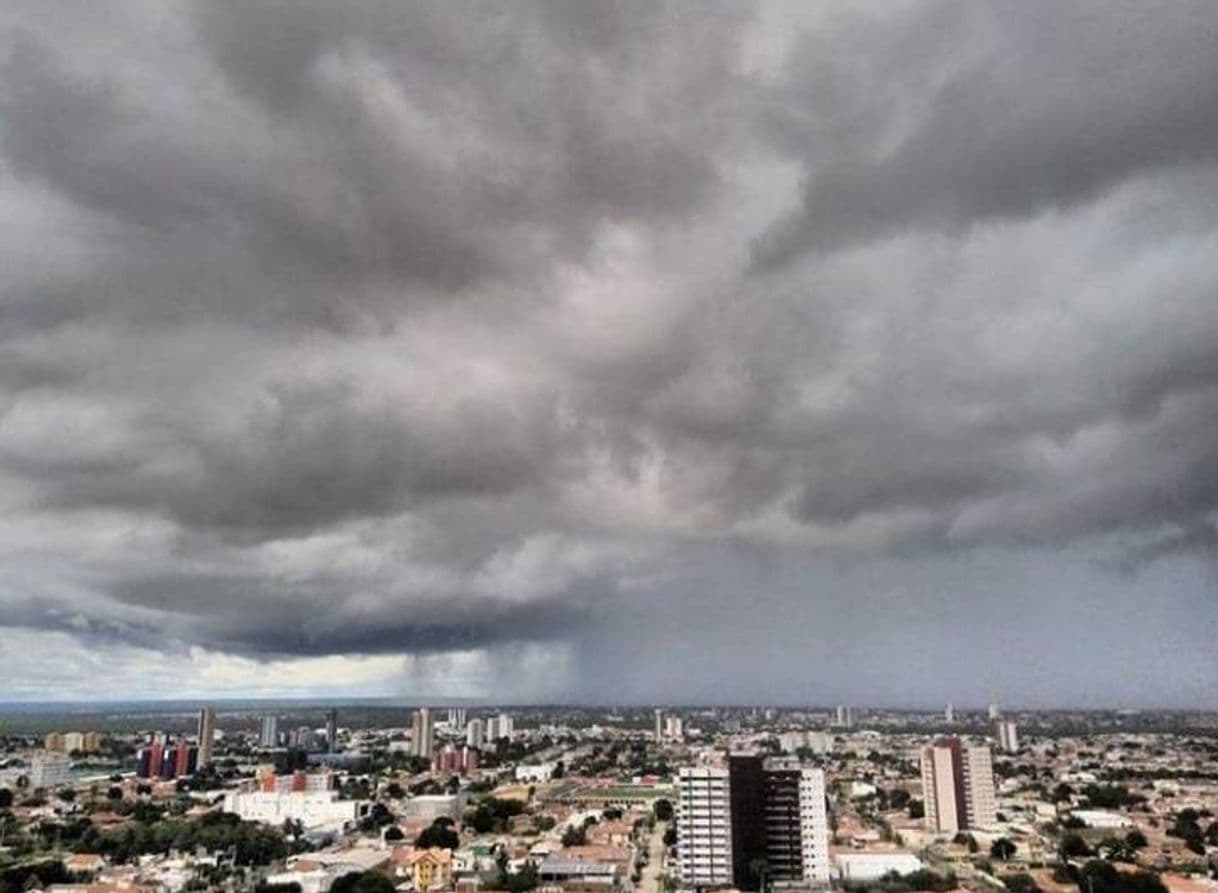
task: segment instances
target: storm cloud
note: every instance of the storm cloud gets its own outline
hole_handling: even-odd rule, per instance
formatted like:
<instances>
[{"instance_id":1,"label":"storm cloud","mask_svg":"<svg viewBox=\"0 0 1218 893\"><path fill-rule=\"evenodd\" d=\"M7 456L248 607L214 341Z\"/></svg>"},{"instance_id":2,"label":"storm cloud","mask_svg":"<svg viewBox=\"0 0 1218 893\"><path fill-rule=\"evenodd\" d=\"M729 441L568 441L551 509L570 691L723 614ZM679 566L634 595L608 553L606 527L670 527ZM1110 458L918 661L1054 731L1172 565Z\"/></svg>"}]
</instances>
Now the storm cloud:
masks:
<instances>
[{"instance_id":1,"label":"storm cloud","mask_svg":"<svg viewBox=\"0 0 1218 893\"><path fill-rule=\"evenodd\" d=\"M0 250L0 620L12 641L72 642L134 668L162 653L310 668L395 655L414 662L388 690L442 695L445 674L466 674L475 694L645 700L712 699L1137 703L1212 703L1218 611L1214 529L1218 511L1218 12L1210 3L925 2L803 10L803 4L263 2L9 3L0 14L0 200L6 232ZM1043 648L1044 617L1123 646L1083 650L1055 637L1047 668L989 667L986 655ZM37 659L6 652L20 694L91 693L94 679L53 677ZM967 637L971 681L956 680L934 656ZM301 676L295 691L327 690L330 679Z\"/></svg>"}]
</instances>

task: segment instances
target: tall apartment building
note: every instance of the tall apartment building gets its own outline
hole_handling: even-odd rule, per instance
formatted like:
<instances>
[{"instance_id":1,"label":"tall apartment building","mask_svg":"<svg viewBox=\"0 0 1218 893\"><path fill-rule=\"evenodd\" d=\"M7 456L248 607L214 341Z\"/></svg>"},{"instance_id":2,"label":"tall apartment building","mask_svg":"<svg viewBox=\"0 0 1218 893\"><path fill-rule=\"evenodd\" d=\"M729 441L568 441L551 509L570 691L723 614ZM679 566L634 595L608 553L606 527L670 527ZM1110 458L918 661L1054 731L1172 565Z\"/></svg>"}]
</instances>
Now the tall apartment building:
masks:
<instances>
[{"instance_id":1,"label":"tall apartment building","mask_svg":"<svg viewBox=\"0 0 1218 893\"><path fill-rule=\"evenodd\" d=\"M450 707L447 711L447 725L454 729L460 729L466 726L467 709L463 707Z\"/></svg>"},{"instance_id":2,"label":"tall apartment building","mask_svg":"<svg viewBox=\"0 0 1218 893\"><path fill-rule=\"evenodd\" d=\"M204 706L200 711L197 726L198 756L198 764L200 768L210 765L213 761L215 732L215 710L209 706Z\"/></svg>"},{"instance_id":3,"label":"tall apartment building","mask_svg":"<svg viewBox=\"0 0 1218 893\"><path fill-rule=\"evenodd\" d=\"M262 718L261 723L261 728L259 740L260 746L268 748L272 748L278 746L278 732L277 717L273 715L267 715Z\"/></svg>"},{"instance_id":4,"label":"tall apartment building","mask_svg":"<svg viewBox=\"0 0 1218 893\"><path fill-rule=\"evenodd\" d=\"M1009 720L998 720L995 725L995 737L1001 750L1006 753L1016 753L1019 748L1016 722Z\"/></svg>"},{"instance_id":5,"label":"tall apartment building","mask_svg":"<svg viewBox=\"0 0 1218 893\"><path fill-rule=\"evenodd\" d=\"M803 886L829 884L828 835L823 771L800 766L795 760L763 759L760 755L730 755L727 767L682 768L678 774L678 851L682 884L688 887L732 885L743 890L756 890L771 883L794 883Z\"/></svg>"},{"instance_id":6,"label":"tall apartment building","mask_svg":"<svg viewBox=\"0 0 1218 893\"><path fill-rule=\"evenodd\" d=\"M843 728L852 728L854 724L854 711L852 707L844 705L837 705L835 712L835 720L834 725Z\"/></svg>"},{"instance_id":7,"label":"tall apartment building","mask_svg":"<svg viewBox=\"0 0 1218 893\"><path fill-rule=\"evenodd\" d=\"M476 718L469 721L466 727L466 746L472 748L482 748L484 741L484 725L480 719Z\"/></svg>"},{"instance_id":8,"label":"tall apartment building","mask_svg":"<svg viewBox=\"0 0 1218 893\"><path fill-rule=\"evenodd\" d=\"M337 748L337 737L338 731L337 710L332 708L325 714L325 725L326 747L328 753L334 753Z\"/></svg>"},{"instance_id":9,"label":"tall apartment building","mask_svg":"<svg viewBox=\"0 0 1218 893\"><path fill-rule=\"evenodd\" d=\"M498 716L498 737L505 738L512 738L514 731L514 721L511 715L507 713L501 712Z\"/></svg>"},{"instance_id":10,"label":"tall apartment building","mask_svg":"<svg viewBox=\"0 0 1218 893\"><path fill-rule=\"evenodd\" d=\"M950 702L945 705L944 716L945 723L950 724L954 723L955 719L954 706Z\"/></svg>"},{"instance_id":11,"label":"tall apartment building","mask_svg":"<svg viewBox=\"0 0 1218 893\"><path fill-rule=\"evenodd\" d=\"M411 735L411 751L414 756L431 759L434 749L434 720L428 707L422 707L415 710L412 716Z\"/></svg>"},{"instance_id":12,"label":"tall apartment building","mask_svg":"<svg viewBox=\"0 0 1218 893\"><path fill-rule=\"evenodd\" d=\"M682 883L684 887L727 886L733 882L732 816L729 788L730 773L726 767L684 767L678 770L677 781L678 792L677 813L678 843L678 864Z\"/></svg>"},{"instance_id":13,"label":"tall apartment building","mask_svg":"<svg viewBox=\"0 0 1218 893\"><path fill-rule=\"evenodd\" d=\"M654 740L658 743L663 739L664 725L664 717L662 708L654 708Z\"/></svg>"},{"instance_id":14,"label":"tall apartment building","mask_svg":"<svg viewBox=\"0 0 1218 893\"><path fill-rule=\"evenodd\" d=\"M931 830L943 833L954 833L965 828L984 828L996 823L996 803L991 754L989 746L964 744L958 737L949 736L937 739L921 751L921 770L926 824Z\"/></svg>"}]
</instances>

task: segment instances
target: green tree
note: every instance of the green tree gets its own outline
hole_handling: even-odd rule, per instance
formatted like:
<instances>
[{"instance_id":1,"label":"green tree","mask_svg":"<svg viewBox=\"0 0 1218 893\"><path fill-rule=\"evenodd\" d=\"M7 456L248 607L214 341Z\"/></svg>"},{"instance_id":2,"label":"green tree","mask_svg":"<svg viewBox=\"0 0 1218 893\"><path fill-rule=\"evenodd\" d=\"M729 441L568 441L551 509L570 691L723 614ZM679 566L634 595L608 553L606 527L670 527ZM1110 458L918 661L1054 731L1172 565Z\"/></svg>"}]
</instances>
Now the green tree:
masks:
<instances>
[{"instance_id":1,"label":"green tree","mask_svg":"<svg viewBox=\"0 0 1218 893\"><path fill-rule=\"evenodd\" d=\"M993 841L990 848L990 854L992 858L999 859L1003 861L1007 861L1015 855L1017 848L1015 843L1006 837L1001 837Z\"/></svg>"},{"instance_id":2,"label":"green tree","mask_svg":"<svg viewBox=\"0 0 1218 893\"><path fill-rule=\"evenodd\" d=\"M1059 852L1064 859L1068 859L1086 857L1092 855L1092 851L1083 838L1074 832L1063 835L1059 844Z\"/></svg>"},{"instance_id":3,"label":"green tree","mask_svg":"<svg viewBox=\"0 0 1218 893\"><path fill-rule=\"evenodd\" d=\"M459 834L452 828L452 820L446 817L442 817L437 819L419 835L416 841L416 846L420 848L437 847L455 850L460 846Z\"/></svg>"},{"instance_id":4,"label":"green tree","mask_svg":"<svg viewBox=\"0 0 1218 893\"><path fill-rule=\"evenodd\" d=\"M1003 883L1011 893L1041 893L1040 889L1031 875L1024 872L1019 872L1003 877Z\"/></svg>"},{"instance_id":5,"label":"green tree","mask_svg":"<svg viewBox=\"0 0 1218 893\"><path fill-rule=\"evenodd\" d=\"M674 809L672 803L667 799L662 798L655 801L653 811L656 819L660 821L670 821L674 814Z\"/></svg>"},{"instance_id":6,"label":"green tree","mask_svg":"<svg viewBox=\"0 0 1218 893\"><path fill-rule=\"evenodd\" d=\"M384 875L374 871L354 872L346 874L334 881L330 888L331 893L395 893L395 887L391 880Z\"/></svg>"}]
</instances>

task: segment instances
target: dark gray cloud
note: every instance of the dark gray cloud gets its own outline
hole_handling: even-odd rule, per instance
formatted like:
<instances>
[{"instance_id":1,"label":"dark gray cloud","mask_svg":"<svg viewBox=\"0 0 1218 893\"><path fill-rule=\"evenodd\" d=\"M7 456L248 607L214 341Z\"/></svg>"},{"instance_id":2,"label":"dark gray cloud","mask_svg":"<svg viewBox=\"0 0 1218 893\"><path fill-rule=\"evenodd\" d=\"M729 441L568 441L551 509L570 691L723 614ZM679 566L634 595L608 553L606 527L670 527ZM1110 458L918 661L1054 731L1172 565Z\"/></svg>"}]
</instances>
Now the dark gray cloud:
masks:
<instances>
[{"instance_id":1,"label":"dark gray cloud","mask_svg":"<svg viewBox=\"0 0 1218 893\"><path fill-rule=\"evenodd\" d=\"M810 10L782 4L359 2L9 5L0 15L0 211L0 546L3 623L32 635L69 634L128 663L160 649L275 660L343 655L421 655L496 685L516 665L511 692L632 697L761 697L763 674L790 676L818 654L849 664L835 630L869 654L893 654L908 628L925 644L916 659L936 686L934 653L989 619L1005 618L985 646L1031 648L1043 614L1069 624L1114 604L1113 622L1146 608L1128 647L1196 649L1214 598L1213 532L1218 516L1218 78L1212 46L1218 15L1205 4L918 3ZM790 697L918 700L918 695L876 671L829 673L824 688L791 685ZM1217 666L1203 655L1129 680L1135 701L1198 693L1189 680ZM1097 684L1113 671L1106 658L1063 648L1054 666ZM1051 702L1049 680L1012 670L976 678ZM996 575L1007 602L976 595Z\"/></svg>"},{"instance_id":2,"label":"dark gray cloud","mask_svg":"<svg viewBox=\"0 0 1218 893\"><path fill-rule=\"evenodd\" d=\"M1218 66L1212 51L1213 10L1206 2L1089 4L996 2L982 5L951 2L925 4L895 28L866 29L848 21L841 36L864 57L861 76L854 76L856 54L829 54L822 34L799 47L817 60L803 67L801 82L788 89L805 98L826 87L848 126L838 133L835 121L800 126L801 111L775 113L784 146L810 154L809 180L801 211L758 242L758 264L764 268L808 250L824 250L894 233L912 225L956 231L979 221L1024 217L1093 200L1121 182L1171 167L1210 164L1218 157ZM890 49L912 36L912 49ZM884 117L868 123L868 112Z\"/></svg>"}]
</instances>

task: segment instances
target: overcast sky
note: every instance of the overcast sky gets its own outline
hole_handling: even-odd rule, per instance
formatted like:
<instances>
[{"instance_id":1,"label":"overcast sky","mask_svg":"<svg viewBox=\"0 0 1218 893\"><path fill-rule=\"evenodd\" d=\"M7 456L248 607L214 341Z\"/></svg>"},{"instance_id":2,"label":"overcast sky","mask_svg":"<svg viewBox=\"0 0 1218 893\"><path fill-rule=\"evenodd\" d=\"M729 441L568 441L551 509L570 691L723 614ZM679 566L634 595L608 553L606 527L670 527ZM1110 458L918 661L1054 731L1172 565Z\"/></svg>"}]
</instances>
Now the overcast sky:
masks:
<instances>
[{"instance_id":1,"label":"overcast sky","mask_svg":"<svg viewBox=\"0 0 1218 893\"><path fill-rule=\"evenodd\" d=\"M802 3L235 0L8 0L0 19L0 698L367 695L657 702L1218 706L1218 6L1210 0L1032 0Z\"/></svg>"}]
</instances>

